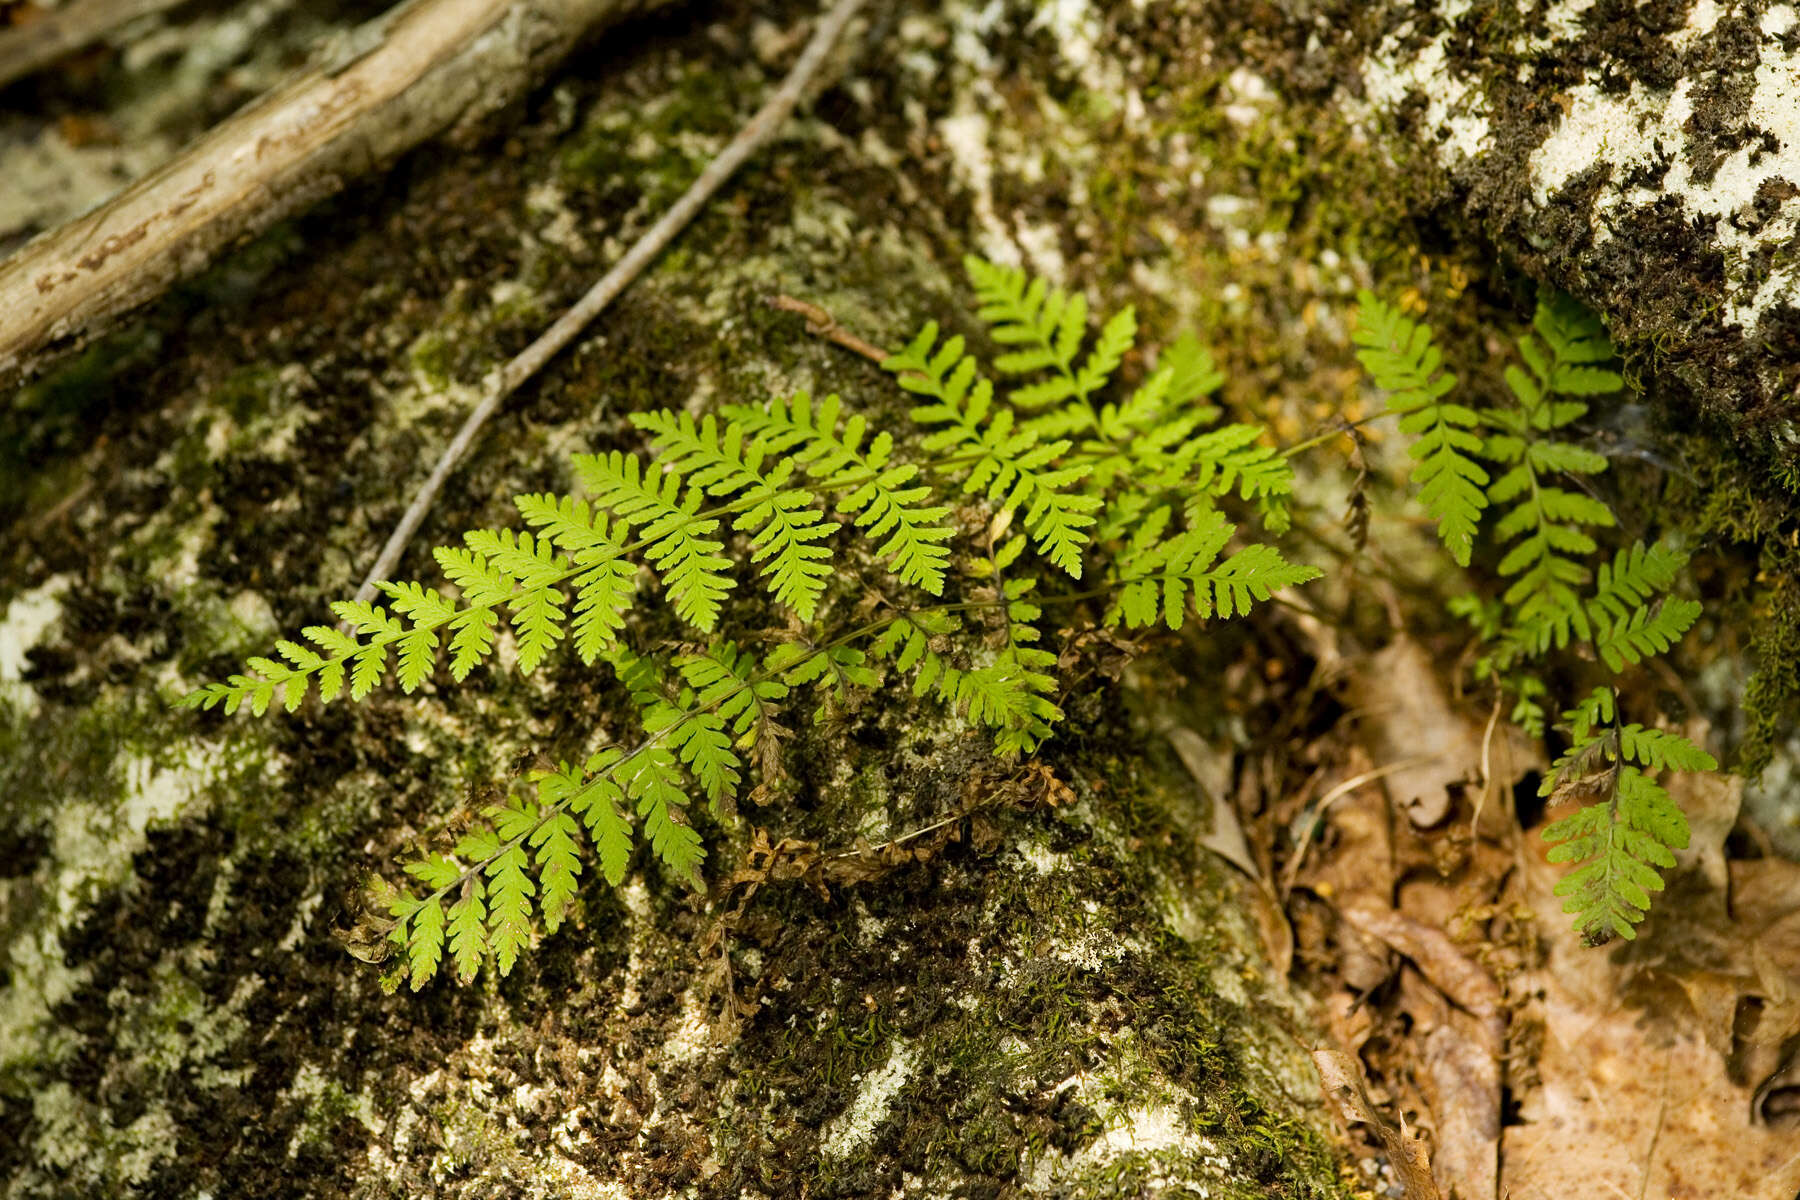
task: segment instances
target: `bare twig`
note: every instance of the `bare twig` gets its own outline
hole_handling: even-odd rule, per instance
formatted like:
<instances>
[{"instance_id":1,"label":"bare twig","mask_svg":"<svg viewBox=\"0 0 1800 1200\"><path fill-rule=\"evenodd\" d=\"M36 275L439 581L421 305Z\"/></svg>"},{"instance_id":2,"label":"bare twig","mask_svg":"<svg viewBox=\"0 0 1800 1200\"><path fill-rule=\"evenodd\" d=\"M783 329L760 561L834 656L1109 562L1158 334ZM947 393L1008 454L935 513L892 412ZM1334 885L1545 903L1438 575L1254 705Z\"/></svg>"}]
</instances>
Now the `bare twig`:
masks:
<instances>
[{"instance_id":1,"label":"bare twig","mask_svg":"<svg viewBox=\"0 0 1800 1200\"><path fill-rule=\"evenodd\" d=\"M407 0L391 11L324 46L315 63L200 138L179 156L97 209L34 240L0 265L0 386L27 373L52 351L77 347L124 313L206 266L216 253L304 208L431 136L475 123L529 87L588 30L661 0Z\"/></svg>"},{"instance_id":2,"label":"bare twig","mask_svg":"<svg viewBox=\"0 0 1800 1200\"><path fill-rule=\"evenodd\" d=\"M661 219L656 222L600 281L541 336L486 381L486 395L467 418L388 539L356 596L365 602L375 597L376 583L388 577L457 462L473 442L479 430L501 403L594 320L700 211L719 187L772 137L790 115L810 81L864 0L839 0L825 16L781 85Z\"/></svg>"},{"instance_id":3,"label":"bare twig","mask_svg":"<svg viewBox=\"0 0 1800 1200\"><path fill-rule=\"evenodd\" d=\"M886 360L890 355L837 323L830 313L818 305L783 294L768 299L769 307L798 314L807 319L807 332L813 336L822 337L877 364Z\"/></svg>"}]
</instances>

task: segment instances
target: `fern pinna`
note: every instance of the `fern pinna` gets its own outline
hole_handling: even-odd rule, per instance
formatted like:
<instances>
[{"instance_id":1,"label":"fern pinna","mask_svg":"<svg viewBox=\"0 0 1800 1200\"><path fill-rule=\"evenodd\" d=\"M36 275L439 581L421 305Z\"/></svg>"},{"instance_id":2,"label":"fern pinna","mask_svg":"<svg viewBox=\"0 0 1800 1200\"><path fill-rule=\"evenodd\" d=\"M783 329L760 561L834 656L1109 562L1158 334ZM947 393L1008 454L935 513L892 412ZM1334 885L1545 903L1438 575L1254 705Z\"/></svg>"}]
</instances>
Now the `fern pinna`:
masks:
<instances>
[{"instance_id":1,"label":"fern pinna","mask_svg":"<svg viewBox=\"0 0 1800 1200\"><path fill-rule=\"evenodd\" d=\"M1550 655L1578 644L1614 674L1673 647L1702 614L1699 603L1672 595L1688 557L1673 544L1633 542L1606 560L1595 535L1618 525L1611 508L1581 488L1583 478L1607 470L1606 458L1567 439L1567 431L1588 413L1588 398L1617 393L1623 380L1608 367L1616 353L1599 320L1563 296L1544 296L1517 345L1524 367L1512 365L1503 373L1513 404L1479 410L1447 400L1454 385L1427 326L1414 323L1365 292L1359 308L1358 355L1407 430L1423 434L1411 449L1425 479L1421 494L1458 562L1468 565L1484 513L1495 510L1493 571L1505 585L1495 597L1458 596L1450 608L1472 622L1484 646L1475 672L1513 698L1512 719L1535 738L1546 734L1544 668ZM1588 801L1579 811L1544 828L1553 861L1579 863L1557 888L1578 929L1591 941L1634 937L1676 849L1687 846L1688 822L1654 778L1659 770L1715 770L1716 760L1680 735L1615 723L1615 691L1609 682L1568 713L1570 747L1543 782L1544 793L1559 802ZM1579 670L1583 656L1567 655L1561 666Z\"/></svg>"},{"instance_id":2,"label":"fern pinna","mask_svg":"<svg viewBox=\"0 0 1800 1200\"><path fill-rule=\"evenodd\" d=\"M917 401L910 440L879 431L835 397L791 396L703 415L656 410L631 417L651 456L620 450L574 456L581 493L516 496L522 530L479 530L433 553L448 588L409 582L381 584L385 604L334 603L340 626L312 625L227 680L199 687L181 701L188 707L294 711L307 697L362 699L389 678L410 694L446 659L458 683L509 638L524 674L567 641L583 664L608 668L638 715L640 739L537 770L454 843L404 864L405 883L375 887L406 977L416 990L450 964L457 978L471 980L488 961L504 976L524 949L567 919L586 862L614 885L624 878L637 840L675 874L697 881L707 851L691 816L699 799L723 820L749 776L777 777L785 713L810 691L814 720L826 719L854 694L900 681L991 731L1000 754L1032 753L1060 721L1056 653L1041 644L1044 607L1112 596L1099 620L1176 628L1189 616L1232 617L1320 573L1261 543L1241 542L1220 504L1244 505L1274 531L1286 527L1289 467L1256 425L1216 425L1220 409L1204 401L1222 379L1195 339L1180 340L1130 394L1117 396L1116 374L1136 340L1130 309L1089 334L1085 301L973 258L966 266L1002 354L991 365L1016 386L1002 396L963 341L929 325L885 366ZM727 606L747 563L797 632L776 641L727 626ZM695 646L667 661L629 647L634 615L656 588ZM886 599L877 616L853 616L867 594ZM953 511L945 484L962 493L965 507Z\"/></svg>"}]
</instances>

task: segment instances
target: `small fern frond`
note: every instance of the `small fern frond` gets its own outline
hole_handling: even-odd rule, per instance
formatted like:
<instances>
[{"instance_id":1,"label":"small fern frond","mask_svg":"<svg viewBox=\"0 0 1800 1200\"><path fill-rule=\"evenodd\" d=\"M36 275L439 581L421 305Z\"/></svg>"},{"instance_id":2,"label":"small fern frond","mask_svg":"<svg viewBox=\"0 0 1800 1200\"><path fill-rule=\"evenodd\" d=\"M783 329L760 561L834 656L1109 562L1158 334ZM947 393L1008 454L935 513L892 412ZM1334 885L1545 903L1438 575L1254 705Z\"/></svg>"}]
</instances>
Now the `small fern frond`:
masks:
<instances>
[{"instance_id":1,"label":"small fern frond","mask_svg":"<svg viewBox=\"0 0 1800 1200\"><path fill-rule=\"evenodd\" d=\"M1594 593L1586 602L1586 611L1592 623L1595 649L1613 671L1663 652L1681 638L1703 611L1697 602L1666 596L1688 560L1686 554L1662 542L1647 548L1641 541L1619 551L1612 563L1599 567Z\"/></svg>"},{"instance_id":2,"label":"small fern frond","mask_svg":"<svg viewBox=\"0 0 1800 1200\"><path fill-rule=\"evenodd\" d=\"M1495 431L1486 439L1483 454L1507 468L1488 488L1488 502L1498 508L1511 505L1494 528L1500 542L1516 542L1498 565L1501 575L1513 578L1504 599L1513 612L1510 639L1521 651L1535 655L1566 646L1572 634L1586 640L1593 634L1578 592L1590 577L1584 560L1598 548L1588 529L1614 526L1613 512L1596 498L1555 485L1553 477L1594 475L1608 467L1603 455L1550 437L1587 413L1587 404L1563 396L1596 393L1608 376L1617 388L1617 377L1583 365L1611 344L1597 344L1541 300L1534 324L1555 334L1541 341L1528 332L1517 341L1529 371L1510 365L1504 374L1517 406L1485 412L1483 418Z\"/></svg>"},{"instance_id":3,"label":"small fern frond","mask_svg":"<svg viewBox=\"0 0 1800 1200\"><path fill-rule=\"evenodd\" d=\"M1572 396L1600 395L1618 391L1624 382L1616 372L1593 365L1609 363L1616 357L1616 350L1599 316L1566 294L1553 293L1539 296L1532 327L1550 349L1554 363L1549 384L1555 391Z\"/></svg>"},{"instance_id":4,"label":"small fern frond","mask_svg":"<svg viewBox=\"0 0 1800 1200\"><path fill-rule=\"evenodd\" d=\"M1597 628L1594 642L1595 648L1607 665L1615 671L1622 670L1626 663L1635 664L1666 651L1681 638L1700 616L1702 609L1699 602L1671 597L1652 607L1637 610L1628 619Z\"/></svg>"},{"instance_id":5,"label":"small fern frond","mask_svg":"<svg viewBox=\"0 0 1800 1200\"><path fill-rule=\"evenodd\" d=\"M1263 441L1263 425L1236 422L1194 437L1177 447L1166 457L1190 491L1186 505L1190 525L1216 499L1223 499L1235 489L1243 500L1256 504L1270 532L1284 533L1291 523L1285 499L1292 493L1294 479L1290 461Z\"/></svg>"},{"instance_id":6,"label":"small fern frond","mask_svg":"<svg viewBox=\"0 0 1800 1200\"><path fill-rule=\"evenodd\" d=\"M635 597L637 569L624 555L629 528L624 522L610 522L603 511L593 510L585 500L567 496L525 494L514 498L524 522L538 531L539 546L550 540L567 553L580 569L568 582L575 592L571 629L577 653L584 665L592 665L607 646L617 641ZM490 625L471 622L463 642L453 641L453 674L459 681L491 645ZM456 568L483 594L506 594L512 584L503 577L471 576L469 564L458 562ZM439 561L448 576L462 588L467 599L475 595L440 552ZM455 654L459 643L467 649L465 654Z\"/></svg>"},{"instance_id":7,"label":"small fern frond","mask_svg":"<svg viewBox=\"0 0 1800 1200\"><path fill-rule=\"evenodd\" d=\"M753 561L759 562L775 598L805 620L812 619L831 572L829 547L817 544L835 530L822 512L812 507L815 497L807 489L790 485L795 460L780 457L769 471L763 468L769 447L757 440L745 445L746 427L728 420L721 432L717 419L708 413L698 424L690 414L657 411L632 414L632 424L651 433L654 443L665 452L664 469L687 476L687 484L717 498L739 496L735 528L750 535Z\"/></svg>"},{"instance_id":8,"label":"small fern frond","mask_svg":"<svg viewBox=\"0 0 1800 1200\"><path fill-rule=\"evenodd\" d=\"M652 852L677 875L700 886L699 867L706 856L699 833L686 821L685 810L688 798L683 785L683 773L675 754L666 746L651 744L621 762L617 772L627 797L634 803Z\"/></svg>"},{"instance_id":9,"label":"small fern frond","mask_svg":"<svg viewBox=\"0 0 1800 1200\"><path fill-rule=\"evenodd\" d=\"M1686 818L1662 787L1632 765L1620 769L1609 796L1547 826L1542 835L1550 845L1549 862L1580 864L1558 883L1554 892L1564 899L1564 911L1575 916L1575 927L1593 945L1617 936L1631 941L1651 904L1651 893L1664 889L1660 870L1675 866L1673 850L1687 847L1690 833Z\"/></svg>"},{"instance_id":10,"label":"small fern frond","mask_svg":"<svg viewBox=\"0 0 1800 1200\"><path fill-rule=\"evenodd\" d=\"M835 394L825 397L815 409L808 393L800 392L788 401L776 397L763 407L732 405L725 408L726 417L757 437L769 453L791 453L823 490L841 493L836 510L852 519L877 546L876 554L904 584L920 587L934 596L942 594L953 531L943 523L950 509L931 503L931 488L916 482L919 472L915 465L893 463L893 437L885 431L868 440L868 423L860 414L849 415L839 433L840 400Z\"/></svg>"},{"instance_id":11,"label":"small fern frond","mask_svg":"<svg viewBox=\"0 0 1800 1200\"><path fill-rule=\"evenodd\" d=\"M924 448L932 453L953 450L972 461L963 484L965 492L984 495L1002 509L1021 509L1039 552L1074 579L1082 577L1082 549L1089 543L1101 497L1072 489L1091 471L1089 466L1050 467L1071 448L1065 439L1041 444L1033 431L1016 429L1012 409L994 404L992 384L979 376L974 357L965 354L963 339L956 335L937 347L937 325L929 322L908 348L882 363L906 390L937 402L913 409L912 418L921 425L942 427L925 439Z\"/></svg>"},{"instance_id":12,"label":"small fern frond","mask_svg":"<svg viewBox=\"0 0 1800 1200\"><path fill-rule=\"evenodd\" d=\"M1022 348L996 357L993 368L1003 374L1019 375L1047 369L1056 371L1062 383L1028 399L1014 401L1024 407L1034 407L1074 397L1074 365L1085 331L1088 310L1085 296L1050 288L1044 280L1030 278L1022 270L991 263L972 255L964 257L964 267L980 303L978 317L990 325L995 343Z\"/></svg>"},{"instance_id":13,"label":"small fern frond","mask_svg":"<svg viewBox=\"0 0 1800 1200\"><path fill-rule=\"evenodd\" d=\"M1168 520L1167 510L1158 510L1151 517L1122 564L1120 597L1107 619L1136 628L1162 623L1172 630L1180 629L1190 608L1203 619L1217 615L1223 619L1247 614L1254 603L1268 601L1276 591L1318 578L1323 574L1315 567L1287 562L1275 547L1258 543L1243 547L1221 562L1218 557L1237 530L1217 511L1204 512L1194 526L1165 540L1159 537Z\"/></svg>"},{"instance_id":14,"label":"small fern frond","mask_svg":"<svg viewBox=\"0 0 1800 1200\"><path fill-rule=\"evenodd\" d=\"M1572 743L1540 784L1540 794L1554 798L1599 794L1598 800L1544 828L1549 861L1580 863L1555 888L1579 930L1593 944L1618 936L1629 940L1650 906L1650 894L1664 887L1658 870L1675 866L1674 850L1687 847L1689 835L1686 818L1653 776L1661 770L1710 771L1718 768L1714 757L1679 734L1635 724L1616 725L1616 695L1611 687L1599 687L1565 715L1571 730Z\"/></svg>"},{"instance_id":15,"label":"small fern frond","mask_svg":"<svg viewBox=\"0 0 1800 1200\"><path fill-rule=\"evenodd\" d=\"M1490 478L1473 457L1483 451L1477 411L1443 399L1455 387L1456 377L1443 369L1441 351L1433 344L1431 326L1415 323L1365 290L1360 292L1354 343L1359 347L1357 357L1376 384L1388 392L1388 410L1400 414L1401 431L1418 436L1408 453L1414 460L1413 477L1428 512L1438 521L1440 538L1459 566L1469 565L1475 532L1487 502L1483 489Z\"/></svg>"},{"instance_id":16,"label":"small fern frond","mask_svg":"<svg viewBox=\"0 0 1800 1200\"><path fill-rule=\"evenodd\" d=\"M1623 758L1637 763L1649 771L1671 770L1694 772L1715 771L1719 765L1713 756L1682 735L1633 723L1619 727L1620 752Z\"/></svg>"},{"instance_id":17,"label":"small fern frond","mask_svg":"<svg viewBox=\"0 0 1800 1200\"><path fill-rule=\"evenodd\" d=\"M638 457L614 451L604 455L574 455L575 469L593 503L610 510L647 542L645 554L662 576L663 584L679 618L705 633L716 626L724 598L735 583L726 573L732 560L722 555L723 543L717 537L719 519L699 514L703 493L697 486L684 489L681 474L666 471L658 481L648 478Z\"/></svg>"}]
</instances>

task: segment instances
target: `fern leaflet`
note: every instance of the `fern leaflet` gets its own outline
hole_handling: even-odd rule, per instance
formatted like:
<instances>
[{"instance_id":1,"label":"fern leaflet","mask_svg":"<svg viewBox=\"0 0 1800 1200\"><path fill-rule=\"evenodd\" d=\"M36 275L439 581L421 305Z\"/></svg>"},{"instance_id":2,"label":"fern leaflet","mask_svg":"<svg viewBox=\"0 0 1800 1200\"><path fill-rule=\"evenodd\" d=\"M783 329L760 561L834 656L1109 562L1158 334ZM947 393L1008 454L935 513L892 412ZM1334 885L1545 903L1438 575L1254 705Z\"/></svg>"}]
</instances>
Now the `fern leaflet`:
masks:
<instances>
[{"instance_id":1,"label":"fern leaflet","mask_svg":"<svg viewBox=\"0 0 1800 1200\"><path fill-rule=\"evenodd\" d=\"M1388 409L1399 414L1401 431L1418 436L1408 452L1415 461L1413 477L1427 510L1438 521L1440 538L1459 566L1469 566L1475 533L1485 505L1489 475L1472 457L1482 452L1477 411L1443 400L1456 384L1456 376L1441 370L1442 358L1428 325L1417 324L1365 291L1359 293L1357 327L1353 335L1359 360L1378 386L1389 392Z\"/></svg>"},{"instance_id":2,"label":"fern leaflet","mask_svg":"<svg viewBox=\"0 0 1800 1200\"><path fill-rule=\"evenodd\" d=\"M1070 489L1090 471L1086 465L1046 469L1071 448L1066 439L1041 444L1034 432L1016 429L1012 409L994 405L992 383L980 377L974 357L965 354L963 338L954 335L937 348L937 325L929 323L905 350L881 364L896 374L901 387L937 402L915 408L911 417L922 425L943 427L925 439L924 448L934 453L953 448L974 460L963 485L965 492L984 494L1003 509L1019 508L1041 554L1075 579L1082 576L1081 556L1102 498Z\"/></svg>"},{"instance_id":3,"label":"fern leaflet","mask_svg":"<svg viewBox=\"0 0 1800 1200\"><path fill-rule=\"evenodd\" d=\"M930 488L914 482L920 473L915 465L892 463L893 438L883 431L865 446L868 424L860 414L849 416L840 435L837 429L841 403L836 395L827 396L814 410L808 393L801 392L788 401L774 399L765 407L727 406L726 415L759 438L762 445L774 453L791 453L826 490L843 492L836 509L851 518L872 539L882 539L876 553L903 582L941 596L953 531L942 523L949 508L923 503L931 498Z\"/></svg>"}]
</instances>

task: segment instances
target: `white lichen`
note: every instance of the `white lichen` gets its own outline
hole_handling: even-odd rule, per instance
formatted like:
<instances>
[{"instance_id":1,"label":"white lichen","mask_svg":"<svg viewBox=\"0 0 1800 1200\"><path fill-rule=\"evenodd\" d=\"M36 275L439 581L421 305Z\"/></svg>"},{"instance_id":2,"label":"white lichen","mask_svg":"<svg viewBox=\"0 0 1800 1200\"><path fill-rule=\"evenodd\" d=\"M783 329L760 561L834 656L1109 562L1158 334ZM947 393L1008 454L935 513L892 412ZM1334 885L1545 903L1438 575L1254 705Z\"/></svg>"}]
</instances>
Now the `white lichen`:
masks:
<instances>
[{"instance_id":1,"label":"white lichen","mask_svg":"<svg viewBox=\"0 0 1800 1200\"><path fill-rule=\"evenodd\" d=\"M1362 66L1363 87L1368 103L1377 114L1391 114L1410 98L1417 97L1424 101L1422 125L1427 137L1435 140L1437 157L1443 161L1474 158L1492 145L1487 101L1469 80L1459 77L1449 66L1447 47L1452 32L1447 21L1441 31L1415 51L1405 49L1414 27L1407 23L1388 36Z\"/></svg>"},{"instance_id":2,"label":"white lichen","mask_svg":"<svg viewBox=\"0 0 1800 1200\"><path fill-rule=\"evenodd\" d=\"M56 575L34 588L16 595L8 605L0 622L0 702L10 702L24 715L36 710L38 700L35 691L22 681L29 652L38 645L61 614L61 597L72 581L68 575Z\"/></svg>"},{"instance_id":3,"label":"white lichen","mask_svg":"<svg viewBox=\"0 0 1800 1200\"><path fill-rule=\"evenodd\" d=\"M893 1043L886 1064L862 1079L856 1096L849 1108L830 1123L821 1142L820 1153L828 1160L841 1160L870 1142L876 1129L887 1116L897 1095L917 1070L917 1050L911 1043L902 1040Z\"/></svg>"}]
</instances>

